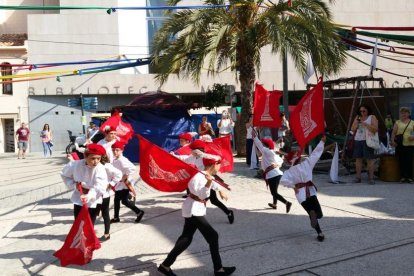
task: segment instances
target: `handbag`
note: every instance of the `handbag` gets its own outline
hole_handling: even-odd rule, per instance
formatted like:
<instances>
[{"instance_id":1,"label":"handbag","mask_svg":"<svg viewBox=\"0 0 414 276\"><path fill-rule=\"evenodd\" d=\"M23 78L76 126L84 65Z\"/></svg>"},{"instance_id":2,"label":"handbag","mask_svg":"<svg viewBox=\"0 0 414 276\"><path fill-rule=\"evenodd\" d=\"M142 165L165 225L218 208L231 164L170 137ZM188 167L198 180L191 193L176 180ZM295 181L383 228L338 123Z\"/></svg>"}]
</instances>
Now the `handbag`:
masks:
<instances>
[{"instance_id":1,"label":"handbag","mask_svg":"<svg viewBox=\"0 0 414 276\"><path fill-rule=\"evenodd\" d=\"M406 130L411 122L411 120L410 120L404 130L402 134L395 135L394 140L394 141L397 145L398 146L402 146L403 144L403 136Z\"/></svg>"},{"instance_id":2,"label":"handbag","mask_svg":"<svg viewBox=\"0 0 414 276\"><path fill-rule=\"evenodd\" d=\"M50 147L53 147L54 145L52 141L50 140L48 143Z\"/></svg>"},{"instance_id":3,"label":"handbag","mask_svg":"<svg viewBox=\"0 0 414 276\"><path fill-rule=\"evenodd\" d=\"M379 140L378 131L374 133L368 130L366 130L366 140L367 146L376 150L380 149L380 144Z\"/></svg>"}]
</instances>

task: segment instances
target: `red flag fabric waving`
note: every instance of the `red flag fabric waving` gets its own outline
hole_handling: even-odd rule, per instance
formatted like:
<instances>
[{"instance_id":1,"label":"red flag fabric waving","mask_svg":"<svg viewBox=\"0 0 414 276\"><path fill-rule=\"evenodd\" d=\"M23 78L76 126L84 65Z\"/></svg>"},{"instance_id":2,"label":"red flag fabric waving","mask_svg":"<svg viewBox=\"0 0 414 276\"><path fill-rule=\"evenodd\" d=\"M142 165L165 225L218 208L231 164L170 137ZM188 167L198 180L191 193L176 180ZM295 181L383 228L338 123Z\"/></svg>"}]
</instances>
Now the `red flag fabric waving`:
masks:
<instances>
[{"instance_id":1,"label":"red flag fabric waving","mask_svg":"<svg viewBox=\"0 0 414 276\"><path fill-rule=\"evenodd\" d=\"M220 154L222 158L221 166L220 168L220 172L224 173L225 172L229 172L233 171L234 164L233 155L231 147L230 136L226 136L222 137L213 139L213 142L207 142L206 145L206 151L207 151L211 150Z\"/></svg>"},{"instance_id":2,"label":"red flag fabric waving","mask_svg":"<svg viewBox=\"0 0 414 276\"><path fill-rule=\"evenodd\" d=\"M176 150L175 153L179 155L188 155L192 154L192 149L188 146L190 145L186 145Z\"/></svg>"},{"instance_id":3,"label":"red flag fabric waving","mask_svg":"<svg viewBox=\"0 0 414 276\"><path fill-rule=\"evenodd\" d=\"M221 154L222 160L221 165L220 172L224 173L225 172L229 172L233 171L234 165L233 155L231 147L230 136L226 136L224 137L216 138L211 141L213 142L205 142L205 151L209 151L211 150ZM192 150L187 145L175 151L178 155L188 155L192 154Z\"/></svg>"},{"instance_id":4,"label":"red flag fabric waving","mask_svg":"<svg viewBox=\"0 0 414 276\"><path fill-rule=\"evenodd\" d=\"M105 128L108 127L112 128L116 130L117 135L122 143L127 144L128 142L132 137L134 133L132 126L128 123L122 121L121 116L119 112L115 112L112 116L105 121L100 127L99 130L104 133L105 132Z\"/></svg>"},{"instance_id":5,"label":"red flag fabric waving","mask_svg":"<svg viewBox=\"0 0 414 276\"><path fill-rule=\"evenodd\" d=\"M324 113L323 102L324 104L323 82L321 78L319 83L314 87L307 92L296 106L294 110L290 115L290 119L289 120L291 129L298 143L303 150L306 144L318 135L324 132L325 126Z\"/></svg>"},{"instance_id":6,"label":"red flag fabric waving","mask_svg":"<svg viewBox=\"0 0 414 276\"><path fill-rule=\"evenodd\" d=\"M265 89L262 85L256 83L255 88L255 93L253 113L253 125L256 126L276 128L280 127L281 124L279 108L280 98L282 96L282 92L277 90L270 92Z\"/></svg>"},{"instance_id":7,"label":"red flag fabric waving","mask_svg":"<svg viewBox=\"0 0 414 276\"><path fill-rule=\"evenodd\" d=\"M100 248L101 244L95 234L94 227L90 218L88 208L86 204L84 204L80 212L75 220L63 245L62 248L55 252L53 255L59 259L62 266L72 265L70 264L83 265L89 263L91 260L93 255L93 251Z\"/></svg>"},{"instance_id":8,"label":"red flag fabric waving","mask_svg":"<svg viewBox=\"0 0 414 276\"><path fill-rule=\"evenodd\" d=\"M138 135L139 139L140 165L140 176L147 184L156 189L163 192L182 192L187 188L189 180L198 172L198 170L185 162L175 157L156 145L151 143L140 135Z\"/></svg>"}]
</instances>

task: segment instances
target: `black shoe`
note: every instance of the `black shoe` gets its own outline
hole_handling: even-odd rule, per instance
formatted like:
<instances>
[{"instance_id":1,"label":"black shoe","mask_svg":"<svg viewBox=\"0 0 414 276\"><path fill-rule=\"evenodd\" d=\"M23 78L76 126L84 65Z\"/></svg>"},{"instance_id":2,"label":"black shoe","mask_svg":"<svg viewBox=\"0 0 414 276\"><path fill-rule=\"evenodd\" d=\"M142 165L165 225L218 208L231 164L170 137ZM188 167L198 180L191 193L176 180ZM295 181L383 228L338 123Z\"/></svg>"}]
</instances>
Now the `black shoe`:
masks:
<instances>
[{"instance_id":1,"label":"black shoe","mask_svg":"<svg viewBox=\"0 0 414 276\"><path fill-rule=\"evenodd\" d=\"M118 218L112 218L110 221L110 223L119 223L120 221L120 219Z\"/></svg>"},{"instance_id":2,"label":"black shoe","mask_svg":"<svg viewBox=\"0 0 414 276\"><path fill-rule=\"evenodd\" d=\"M234 220L234 215L233 211L229 211L228 218L230 224L233 224Z\"/></svg>"},{"instance_id":3,"label":"black shoe","mask_svg":"<svg viewBox=\"0 0 414 276\"><path fill-rule=\"evenodd\" d=\"M110 239L110 235L107 236L103 235L99 240L102 242L104 242Z\"/></svg>"},{"instance_id":4,"label":"black shoe","mask_svg":"<svg viewBox=\"0 0 414 276\"><path fill-rule=\"evenodd\" d=\"M214 274L215 276L219 276L230 275L236 270L236 267L232 266L234 267L223 267L223 270L225 271L215 271Z\"/></svg>"},{"instance_id":5,"label":"black shoe","mask_svg":"<svg viewBox=\"0 0 414 276\"><path fill-rule=\"evenodd\" d=\"M317 216L315 211L313 210L311 210L309 214L311 223L311 227L314 228L316 228L318 222L317 221Z\"/></svg>"},{"instance_id":6,"label":"black shoe","mask_svg":"<svg viewBox=\"0 0 414 276\"><path fill-rule=\"evenodd\" d=\"M287 202L286 205L286 213L289 213L291 208L292 204L291 202Z\"/></svg>"},{"instance_id":7,"label":"black shoe","mask_svg":"<svg viewBox=\"0 0 414 276\"><path fill-rule=\"evenodd\" d=\"M320 233L319 235L318 233L317 240L321 242L324 241L325 237L324 234Z\"/></svg>"},{"instance_id":8,"label":"black shoe","mask_svg":"<svg viewBox=\"0 0 414 276\"><path fill-rule=\"evenodd\" d=\"M136 219L135 222L135 223L139 223L141 220L144 214L144 211L141 210L138 214Z\"/></svg>"},{"instance_id":9,"label":"black shoe","mask_svg":"<svg viewBox=\"0 0 414 276\"><path fill-rule=\"evenodd\" d=\"M165 267L161 265L158 267L158 271L163 274L169 276L177 276L171 269L171 267L168 271Z\"/></svg>"},{"instance_id":10,"label":"black shoe","mask_svg":"<svg viewBox=\"0 0 414 276\"><path fill-rule=\"evenodd\" d=\"M268 203L268 206L272 208L273 209L277 209L277 205L276 204Z\"/></svg>"}]
</instances>

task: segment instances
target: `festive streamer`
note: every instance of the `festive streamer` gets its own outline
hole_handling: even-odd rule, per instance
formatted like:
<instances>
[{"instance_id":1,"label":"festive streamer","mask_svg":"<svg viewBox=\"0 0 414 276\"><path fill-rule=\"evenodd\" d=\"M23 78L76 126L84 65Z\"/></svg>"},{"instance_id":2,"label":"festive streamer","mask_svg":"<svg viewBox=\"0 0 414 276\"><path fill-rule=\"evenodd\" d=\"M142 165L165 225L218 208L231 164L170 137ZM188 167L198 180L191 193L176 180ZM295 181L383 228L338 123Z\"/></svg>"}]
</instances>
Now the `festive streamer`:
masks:
<instances>
[{"instance_id":1,"label":"festive streamer","mask_svg":"<svg viewBox=\"0 0 414 276\"><path fill-rule=\"evenodd\" d=\"M93 6L22 6L4 5L0 5L0 10L45 10L43 11L50 10L105 10L109 14L118 10L179 10L204 9L223 8L227 8L231 5L214 5L182 6L145 6L140 7L136 6L126 7L115 7Z\"/></svg>"},{"instance_id":2,"label":"festive streamer","mask_svg":"<svg viewBox=\"0 0 414 276\"><path fill-rule=\"evenodd\" d=\"M414 27L381 27L377 26L373 27L363 26L355 26L351 28L354 33L357 30L355 29L370 30L389 31L414 31Z\"/></svg>"},{"instance_id":3,"label":"festive streamer","mask_svg":"<svg viewBox=\"0 0 414 276\"><path fill-rule=\"evenodd\" d=\"M403 75L401 74L396 73L382 69L381 69L377 67L376 70L377 71L379 71L396 76L407 78L407 79L414 78L414 76ZM370 66L371 65L357 58L346 52L345 54L355 60L359 62L368 66Z\"/></svg>"}]
</instances>

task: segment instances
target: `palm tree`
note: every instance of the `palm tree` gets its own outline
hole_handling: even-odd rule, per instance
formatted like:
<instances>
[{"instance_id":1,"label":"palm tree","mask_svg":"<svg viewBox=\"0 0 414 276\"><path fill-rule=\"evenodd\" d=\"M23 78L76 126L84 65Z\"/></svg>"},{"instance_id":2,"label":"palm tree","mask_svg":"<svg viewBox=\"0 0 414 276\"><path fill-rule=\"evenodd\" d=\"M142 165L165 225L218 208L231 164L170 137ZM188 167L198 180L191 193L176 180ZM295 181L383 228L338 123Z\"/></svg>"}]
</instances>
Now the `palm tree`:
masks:
<instances>
[{"instance_id":1,"label":"palm tree","mask_svg":"<svg viewBox=\"0 0 414 276\"><path fill-rule=\"evenodd\" d=\"M280 0L277 5L270 1L246 0L204 0L204 5L219 5L230 4L228 8L218 8L191 10L182 10L171 14L156 34L152 47L153 62L157 69L156 79L161 83L165 82L171 74L176 74L180 77L190 78L198 84L202 72L207 70L208 75L214 76L224 69L229 68L233 71L241 86L241 101L242 107L241 118L236 125L236 139L237 153L241 155L245 154L245 140L246 130L244 125L252 111L254 85L256 78L256 74L260 74L261 48L270 45L272 53L279 54L282 58L286 52L292 59L299 73L304 74L306 70L306 58L308 54L312 57L315 68L320 74L326 75L339 72L345 62L345 50L340 43L331 19L331 13L329 7L322 0L294 0L292 6ZM177 5L181 0L169 0L168 5Z\"/></svg>"}]
</instances>

